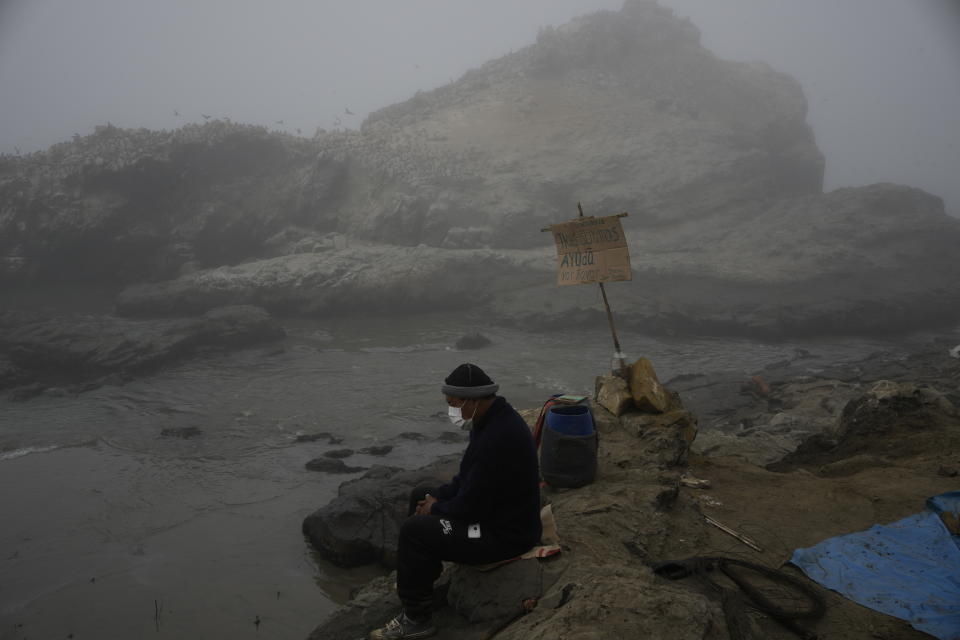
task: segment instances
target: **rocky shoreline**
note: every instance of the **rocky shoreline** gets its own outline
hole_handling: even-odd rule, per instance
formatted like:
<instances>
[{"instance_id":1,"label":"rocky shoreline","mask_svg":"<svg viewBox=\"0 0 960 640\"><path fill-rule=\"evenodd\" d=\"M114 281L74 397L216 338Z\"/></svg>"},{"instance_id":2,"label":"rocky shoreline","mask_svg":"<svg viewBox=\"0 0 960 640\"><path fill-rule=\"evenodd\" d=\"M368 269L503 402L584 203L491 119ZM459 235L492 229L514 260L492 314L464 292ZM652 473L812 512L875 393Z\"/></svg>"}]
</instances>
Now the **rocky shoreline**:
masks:
<instances>
[{"instance_id":1,"label":"rocky shoreline","mask_svg":"<svg viewBox=\"0 0 960 640\"><path fill-rule=\"evenodd\" d=\"M699 556L727 556L758 563L806 580L788 561L792 550L920 511L927 496L960 488L960 361L948 353L953 335L903 359L880 354L810 374L809 354L801 353L754 376L730 375L684 376L666 383L676 404L664 414L630 411L618 417L594 404L601 445L597 481L580 489L544 489L555 516L564 552L550 559L521 561L483 575L467 567L449 566L437 587L439 638L539 638L586 637L729 638L736 628L741 637L794 638L798 636L758 612L740 611L734 618L716 593L695 580L668 581L651 569L659 561ZM455 461L444 460L423 469L407 472L381 467L341 486L340 497L307 518L303 531L324 556L345 566L374 561L392 567L396 529L403 516L408 489L424 480L448 476ZM827 603L825 615L804 627L817 635L846 640L927 638L902 621L862 607L807 581ZM355 640L393 615L399 606L390 576L373 580L314 630L309 639ZM707 522L704 515L728 525L758 546L756 551ZM676 414L696 415L702 427L690 446L690 420L666 419ZM532 425L536 410L524 413Z\"/></svg>"}]
</instances>

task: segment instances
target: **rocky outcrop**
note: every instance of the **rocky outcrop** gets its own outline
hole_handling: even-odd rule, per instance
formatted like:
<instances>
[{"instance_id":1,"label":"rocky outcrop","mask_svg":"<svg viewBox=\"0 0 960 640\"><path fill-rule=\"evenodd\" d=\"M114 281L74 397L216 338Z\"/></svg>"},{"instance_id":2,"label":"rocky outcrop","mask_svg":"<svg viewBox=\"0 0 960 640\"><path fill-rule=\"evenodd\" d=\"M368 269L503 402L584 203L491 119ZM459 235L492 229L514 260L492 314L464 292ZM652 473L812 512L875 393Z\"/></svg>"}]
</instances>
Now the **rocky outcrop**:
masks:
<instances>
[{"instance_id":1,"label":"rocky outcrop","mask_svg":"<svg viewBox=\"0 0 960 640\"><path fill-rule=\"evenodd\" d=\"M257 304L275 313L330 316L362 312L413 313L430 310L461 309L466 305L482 303L494 295L518 285L532 282L541 271L530 267L533 258L525 252L507 255L490 250L453 251L425 247L403 248L394 246L356 244L346 248L287 256L197 272L169 282L135 285L122 292L117 298L116 309L121 315L140 316L184 315L204 312L211 307L227 304ZM472 292L465 301L463 292Z\"/></svg>"},{"instance_id":2,"label":"rocky outcrop","mask_svg":"<svg viewBox=\"0 0 960 640\"><path fill-rule=\"evenodd\" d=\"M485 318L535 328L604 322L592 287L554 287L552 248L541 227L573 217L578 200L594 216L629 211L625 226L632 257L633 281L610 286L615 311L625 326L661 333L732 333L764 337L833 333L897 332L952 323L960 316L960 262L952 258L960 239L960 222L945 215L941 200L917 189L885 184L821 193L823 161L806 120L806 101L796 81L761 64L721 61L700 45L696 27L649 0L628 0L620 11L601 11L540 32L535 43L465 73L461 79L373 113L359 131L321 131L309 140L218 120L165 133L102 127L93 134L26 157L0 157L0 282L105 281L134 285L118 300L121 312L136 315L196 313L217 305L251 303L279 313L340 314L390 308L392 312L444 309L454 288L470 287L470 302L484 306Z\"/></svg>"},{"instance_id":3,"label":"rocky outcrop","mask_svg":"<svg viewBox=\"0 0 960 640\"><path fill-rule=\"evenodd\" d=\"M237 348L282 338L285 332L263 309L250 306L216 307L197 318L145 322L106 316L77 315L50 317L27 313L11 312L0 313L0 388L21 387L17 396L29 396L51 386L67 386L82 390L96 386L103 380L122 381L128 376L148 372L190 356L204 348Z\"/></svg>"},{"instance_id":4,"label":"rocky outcrop","mask_svg":"<svg viewBox=\"0 0 960 640\"><path fill-rule=\"evenodd\" d=\"M486 573L469 567L451 566L441 579L435 594L441 611L437 617L449 637L482 638L525 613L534 611L526 621L558 619L572 630L592 628L596 622L588 604L600 602L615 611L623 626L649 630L654 610L659 611L696 637L714 637L706 632L720 621L719 608L704 597L672 586L651 588L656 580L648 568L623 565L617 557L597 557L597 565L584 566L564 554L550 562L518 561ZM545 499L552 502L554 511L569 519L579 514L586 529L568 521L559 534L568 551L590 535L597 516L611 512L652 511L666 515L674 509L678 493L679 461L685 460L692 434L673 423L652 420L641 433L629 424L629 419L648 414L634 407L618 417L597 406L594 417L603 442L611 448L605 455L607 466L605 477L577 491L546 489ZM360 480L342 485L339 497L304 521L304 531L321 554L340 564L346 555L354 555L358 562L380 561L390 567L395 561L397 533L405 516L410 488L436 481L437 465L420 470L403 472L377 467ZM343 610L335 613L309 636L313 638L353 638L395 614L396 601L387 595L393 590L391 582L375 581ZM608 490L629 476L643 484L630 494ZM648 599L637 598L637 589L621 590L625 584L644 584L658 595ZM524 637L557 637L549 626ZM350 529L348 536L336 536L341 541L331 545L329 531ZM455 470L457 456L441 462L449 475ZM536 411L523 413L529 424L536 421ZM630 557L630 552L621 545L615 556ZM683 411L675 395L673 410ZM344 541L356 548L343 553ZM594 546L585 541L585 550Z\"/></svg>"},{"instance_id":5,"label":"rocky outcrop","mask_svg":"<svg viewBox=\"0 0 960 640\"><path fill-rule=\"evenodd\" d=\"M268 132L263 128L216 121L202 126L192 125L173 131L124 130L111 126L98 127L94 133L25 157L3 157L0 166L0 279L24 282L126 282L175 276L185 266L210 266L236 262L263 252L265 240L286 226L305 220L318 230L329 226L317 205L331 198L341 168L316 159L316 147L308 141Z\"/></svg>"},{"instance_id":6,"label":"rocky outcrop","mask_svg":"<svg viewBox=\"0 0 960 640\"><path fill-rule=\"evenodd\" d=\"M905 455L912 455L912 441L923 449L939 436L941 426L952 422L948 407L960 405L960 363L949 356L946 344L940 343L920 349L905 359L881 351L861 360L840 365L822 366L814 355L801 351L794 358L776 363L750 377L736 373L681 376L668 382L709 428L700 430L692 449L699 455L734 456L758 465L771 465L775 469L789 469L800 465L828 465L851 456L868 455L876 462L889 455L876 448L893 443ZM912 395L910 399L879 400L871 390L880 383L882 389L905 389ZM865 412L869 415L862 421L867 430L855 428L847 439L850 421ZM891 421L895 421L901 435L895 438ZM923 425L918 431L908 425ZM881 433L873 432L886 424Z\"/></svg>"},{"instance_id":7,"label":"rocky outcrop","mask_svg":"<svg viewBox=\"0 0 960 640\"><path fill-rule=\"evenodd\" d=\"M755 209L734 232L721 219L685 226L670 244L657 234L632 234L633 280L607 286L618 325L651 334L728 334L762 337L845 334L880 334L951 325L960 315L960 263L951 256L960 237L960 222L945 215L940 200L915 189L888 184L775 203L767 210ZM169 282L131 286L117 298L117 311L126 315L178 315L198 313L220 304L258 304L277 314L337 315L375 311L406 313L467 307L483 308L484 318L537 330L605 323L604 313L593 286L555 287L553 248L448 250L421 246L410 248L354 242L344 247L325 246L314 251L191 273Z\"/></svg>"},{"instance_id":8,"label":"rocky outcrop","mask_svg":"<svg viewBox=\"0 0 960 640\"><path fill-rule=\"evenodd\" d=\"M846 404L836 422L822 431L814 433L802 442L797 449L769 467L773 470L789 470L801 465L820 465L820 472L837 475L860 469L864 465L877 466L939 448L954 439L960 414L948 397L933 388L908 383L882 380L873 384L868 391L855 397Z\"/></svg>"},{"instance_id":9,"label":"rocky outcrop","mask_svg":"<svg viewBox=\"0 0 960 640\"><path fill-rule=\"evenodd\" d=\"M701 218L753 200L821 192L824 162L805 119L807 106L800 87L794 80L763 65L721 61L700 46L698 29L653 2L630 2L620 12L601 12L577 19L557 29L542 29L535 44L474 69L455 82L370 115L357 142L365 150L355 155L376 175L383 175L398 204L358 194L365 215L352 220L358 232L384 242L402 229L424 229L419 241L447 246L469 246L481 243L520 248L538 243L538 227L572 217L577 200L590 203L589 212L631 211L645 223Z\"/></svg>"},{"instance_id":10,"label":"rocky outcrop","mask_svg":"<svg viewBox=\"0 0 960 640\"><path fill-rule=\"evenodd\" d=\"M105 277L120 263L129 275L154 277L176 271L177 263L225 264L264 254L264 241L290 225L318 233L337 231L377 242L457 248L485 246L528 247L542 243L538 227L567 217L578 198L604 212L631 210L649 220L672 220L709 215L737 201L820 192L824 162L806 122L806 102L796 81L763 65L721 61L700 46L698 29L651 2L629 2L621 12L601 12L541 32L533 45L472 70L456 81L370 115L360 132L321 132L311 141L219 121L169 132L129 131L110 126L24 159L7 158L2 167L0 253L7 256L7 276L56 278L70 261L84 263L71 277Z\"/></svg>"},{"instance_id":11,"label":"rocky outcrop","mask_svg":"<svg viewBox=\"0 0 960 640\"><path fill-rule=\"evenodd\" d=\"M744 205L736 216L678 224L669 229L647 228L629 235L634 279L627 283L610 283L607 288L616 315L637 330L674 334L696 333L778 337L782 336L891 333L926 327L952 326L960 315L960 262L951 257L960 238L960 221L944 214L942 200L913 188L887 184L851 189L841 189L827 194ZM494 314L502 321L544 328L578 322L604 323L593 287L552 288L552 282L498 296L494 303ZM628 229L634 219L626 218L624 225Z\"/></svg>"},{"instance_id":12,"label":"rocky outcrop","mask_svg":"<svg viewBox=\"0 0 960 640\"><path fill-rule=\"evenodd\" d=\"M322 557L340 566L349 567L378 562L386 566L394 566L396 562L396 547L400 525L406 517L411 490L419 486L438 486L450 481L457 469L459 456L448 456L423 469L407 471L391 467L375 466L361 477L342 484L335 499L305 518L302 526L304 534Z\"/></svg>"},{"instance_id":13,"label":"rocky outcrop","mask_svg":"<svg viewBox=\"0 0 960 640\"><path fill-rule=\"evenodd\" d=\"M599 637L703 638L758 637L787 640L805 632L847 640L867 640L878 636L920 640L925 636L904 622L868 609L815 585L782 561L792 549L810 546L827 538L899 519L923 509L924 498L944 491L944 477L955 477L960 463L960 420L947 394L933 393L934 381L955 391L960 367L943 349L903 359L874 358L822 370L836 382L882 375L898 380L879 383L840 406L839 431L845 444L834 450L831 465L819 459L795 460L777 473L734 457L697 454L686 456L684 429L665 420L669 413L642 412L632 407L619 416L594 407L601 445L597 481L580 489L544 491L556 517L563 553L542 561L522 561L484 574L453 565L436 584L434 620L440 628L439 638L526 638ZM737 597L692 577L671 581L651 570L658 562L699 556L725 556L756 563L799 579L827 602L823 618L798 621L800 629L783 627L770 618L737 605ZM319 625L309 639L354 639L383 624L399 610L393 575L374 580ZM744 397L768 404L768 413L785 400L782 388L812 383L793 368L811 355L799 353L794 361L766 371L767 380L745 383ZM714 406L712 399L680 391L686 410L693 404L704 411L700 418L728 413L730 406ZM667 382L668 389L699 384L720 387L720 379L699 375ZM705 515L757 544L753 549L706 520ZM907 430L917 442L890 459L880 453L900 449ZM712 397L722 399L727 393L718 389ZM673 446L674 455L659 455ZM668 447L649 447L656 440ZM524 415L532 422L537 412Z\"/></svg>"}]
</instances>

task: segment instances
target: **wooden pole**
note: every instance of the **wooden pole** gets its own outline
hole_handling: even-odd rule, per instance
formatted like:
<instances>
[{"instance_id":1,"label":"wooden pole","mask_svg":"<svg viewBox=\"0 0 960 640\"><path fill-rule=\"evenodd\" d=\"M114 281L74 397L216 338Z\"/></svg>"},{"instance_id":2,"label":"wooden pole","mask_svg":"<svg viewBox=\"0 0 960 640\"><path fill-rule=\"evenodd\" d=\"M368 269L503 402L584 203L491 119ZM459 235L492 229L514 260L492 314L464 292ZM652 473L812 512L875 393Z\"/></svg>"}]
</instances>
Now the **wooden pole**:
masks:
<instances>
[{"instance_id":1,"label":"wooden pole","mask_svg":"<svg viewBox=\"0 0 960 640\"><path fill-rule=\"evenodd\" d=\"M618 367L621 375L625 376L626 372L626 364L623 358L620 343L615 328L612 313L605 290L604 282L598 283L602 297L608 321L612 336L615 349L614 359L616 357L619 361ZM584 217L584 215L581 203L578 201L577 205L580 217Z\"/></svg>"}]
</instances>

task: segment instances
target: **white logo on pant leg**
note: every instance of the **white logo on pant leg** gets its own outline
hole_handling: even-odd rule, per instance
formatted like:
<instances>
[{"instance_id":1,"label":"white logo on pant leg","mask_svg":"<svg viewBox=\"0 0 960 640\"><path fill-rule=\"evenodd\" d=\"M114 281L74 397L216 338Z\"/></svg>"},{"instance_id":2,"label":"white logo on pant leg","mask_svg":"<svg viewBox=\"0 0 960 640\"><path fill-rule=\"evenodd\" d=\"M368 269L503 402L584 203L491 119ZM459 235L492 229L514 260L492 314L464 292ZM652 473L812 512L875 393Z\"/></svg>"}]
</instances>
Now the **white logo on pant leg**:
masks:
<instances>
[{"instance_id":1,"label":"white logo on pant leg","mask_svg":"<svg viewBox=\"0 0 960 640\"><path fill-rule=\"evenodd\" d=\"M440 519L439 521L441 525L442 529L442 533L445 535L449 535L452 531L452 525L450 521L444 519Z\"/></svg>"}]
</instances>

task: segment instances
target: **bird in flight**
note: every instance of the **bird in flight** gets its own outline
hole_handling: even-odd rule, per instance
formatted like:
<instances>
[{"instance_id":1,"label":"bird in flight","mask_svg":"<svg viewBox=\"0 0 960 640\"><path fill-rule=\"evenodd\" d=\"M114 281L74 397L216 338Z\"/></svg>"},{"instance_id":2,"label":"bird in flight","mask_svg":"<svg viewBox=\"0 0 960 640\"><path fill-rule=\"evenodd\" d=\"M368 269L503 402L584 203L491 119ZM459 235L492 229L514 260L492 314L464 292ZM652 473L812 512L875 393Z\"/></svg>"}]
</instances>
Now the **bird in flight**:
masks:
<instances>
[{"instance_id":1,"label":"bird in flight","mask_svg":"<svg viewBox=\"0 0 960 640\"><path fill-rule=\"evenodd\" d=\"M173 114L177 117L181 116L180 115L180 112L179 114L178 110L174 109L173 112Z\"/></svg>"},{"instance_id":2,"label":"bird in flight","mask_svg":"<svg viewBox=\"0 0 960 640\"><path fill-rule=\"evenodd\" d=\"M279 125L283 125L284 123L284 121L282 120L277 120L279 121L275 121L275 124Z\"/></svg>"},{"instance_id":3,"label":"bird in flight","mask_svg":"<svg viewBox=\"0 0 960 640\"><path fill-rule=\"evenodd\" d=\"M345 109L344 110L346 115L356 115L350 109L345 107Z\"/></svg>"},{"instance_id":4,"label":"bird in flight","mask_svg":"<svg viewBox=\"0 0 960 640\"><path fill-rule=\"evenodd\" d=\"M201 115L205 120L209 120L212 116L204 114L201 114Z\"/></svg>"}]
</instances>

